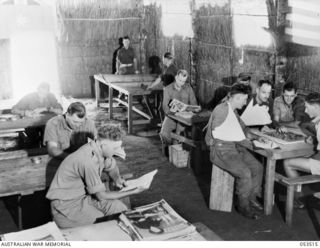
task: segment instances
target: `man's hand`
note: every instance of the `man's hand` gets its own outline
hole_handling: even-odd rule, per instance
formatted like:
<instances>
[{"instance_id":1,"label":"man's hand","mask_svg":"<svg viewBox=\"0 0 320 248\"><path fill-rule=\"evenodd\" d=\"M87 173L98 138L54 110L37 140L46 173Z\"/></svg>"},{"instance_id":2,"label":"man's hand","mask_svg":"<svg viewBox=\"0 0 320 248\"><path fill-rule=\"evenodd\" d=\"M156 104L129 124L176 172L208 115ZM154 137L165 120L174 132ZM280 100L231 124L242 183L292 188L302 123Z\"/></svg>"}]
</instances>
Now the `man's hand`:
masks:
<instances>
[{"instance_id":1,"label":"man's hand","mask_svg":"<svg viewBox=\"0 0 320 248\"><path fill-rule=\"evenodd\" d=\"M141 187L143 186L139 187L138 187L134 189L132 191L131 190L132 194L137 194L142 192L148 189L147 187Z\"/></svg>"},{"instance_id":2,"label":"man's hand","mask_svg":"<svg viewBox=\"0 0 320 248\"><path fill-rule=\"evenodd\" d=\"M313 144L313 140L312 136L308 136L305 140L306 143L309 144Z\"/></svg>"},{"instance_id":3,"label":"man's hand","mask_svg":"<svg viewBox=\"0 0 320 248\"><path fill-rule=\"evenodd\" d=\"M288 131L288 130L285 126L281 126L277 128L277 131L280 133L287 133Z\"/></svg>"},{"instance_id":4,"label":"man's hand","mask_svg":"<svg viewBox=\"0 0 320 248\"><path fill-rule=\"evenodd\" d=\"M116 187L118 187L119 189L123 189L122 188L127 186L127 183L123 178L119 177L115 182Z\"/></svg>"}]
</instances>

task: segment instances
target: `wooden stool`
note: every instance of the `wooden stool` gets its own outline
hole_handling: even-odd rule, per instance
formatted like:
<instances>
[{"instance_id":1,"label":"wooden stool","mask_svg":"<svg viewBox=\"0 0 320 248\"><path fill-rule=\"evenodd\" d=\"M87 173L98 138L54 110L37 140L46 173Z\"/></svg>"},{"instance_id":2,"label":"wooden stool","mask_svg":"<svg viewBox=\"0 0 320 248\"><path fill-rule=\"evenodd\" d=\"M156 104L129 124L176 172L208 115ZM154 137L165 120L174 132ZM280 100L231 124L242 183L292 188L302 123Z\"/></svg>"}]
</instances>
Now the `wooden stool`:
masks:
<instances>
[{"instance_id":1,"label":"wooden stool","mask_svg":"<svg viewBox=\"0 0 320 248\"><path fill-rule=\"evenodd\" d=\"M292 224L293 205L294 199L294 188L298 185L310 184L320 182L320 176L316 175L312 175L302 176L295 178L288 178L283 176L278 173L276 173L275 177L275 181L287 187L286 208L285 213L286 211L286 216L285 218L287 225L291 226Z\"/></svg>"},{"instance_id":2,"label":"wooden stool","mask_svg":"<svg viewBox=\"0 0 320 248\"><path fill-rule=\"evenodd\" d=\"M224 170L214 164L212 164L212 171L211 186L210 193L209 208L213 210L223 211L227 212L231 212L232 208L233 199L234 183L234 178L231 174Z\"/></svg>"}]
</instances>

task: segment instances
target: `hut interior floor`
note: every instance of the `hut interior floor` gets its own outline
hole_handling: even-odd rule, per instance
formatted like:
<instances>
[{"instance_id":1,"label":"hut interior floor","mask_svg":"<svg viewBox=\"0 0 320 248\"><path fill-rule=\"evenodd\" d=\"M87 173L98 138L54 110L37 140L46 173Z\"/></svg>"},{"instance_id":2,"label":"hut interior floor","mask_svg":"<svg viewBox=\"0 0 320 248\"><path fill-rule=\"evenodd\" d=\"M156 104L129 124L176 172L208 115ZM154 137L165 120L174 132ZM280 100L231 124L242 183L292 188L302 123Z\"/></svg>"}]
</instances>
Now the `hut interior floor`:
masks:
<instances>
[{"instance_id":1,"label":"hut interior floor","mask_svg":"<svg viewBox=\"0 0 320 248\"><path fill-rule=\"evenodd\" d=\"M208 208L208 201L210 186L210 168L204 168L201 176L195 176L192 169L188 168L177 168L170 164L167 158L163 157L161 153L161 144L158 136L148 137L141 137L132 135L128 135L125 139L124 146L128 155L126 161L118 161L118 163L127 163L135 176L139 176L154 169L158 168L158 173L155 177L150 189L140 194L131 197L131 203L133 207L150 203L157 201L163 198L180 214L186 219L192 223L197 222L201 222L207 226L224 240L248 241L249 240L263 241L290 240L318 240L320 236L320 208L316 206L318 202L314 201L307 209L294 211L292 228L288 227L283 220L285 192L283 189L276 187L276 195L281 192L280 203L277 199L272 216L263 216L258 220L250 220L245 218L240 215L233 209L231 213L213 211ZM45 191L22 197L23 227L28 228L44 224L50 221L49 203L45 198ZM0 198L0 234L14 231L18 231L17 224L17 215L16 196Z\"/></svg>"}]
</instances>

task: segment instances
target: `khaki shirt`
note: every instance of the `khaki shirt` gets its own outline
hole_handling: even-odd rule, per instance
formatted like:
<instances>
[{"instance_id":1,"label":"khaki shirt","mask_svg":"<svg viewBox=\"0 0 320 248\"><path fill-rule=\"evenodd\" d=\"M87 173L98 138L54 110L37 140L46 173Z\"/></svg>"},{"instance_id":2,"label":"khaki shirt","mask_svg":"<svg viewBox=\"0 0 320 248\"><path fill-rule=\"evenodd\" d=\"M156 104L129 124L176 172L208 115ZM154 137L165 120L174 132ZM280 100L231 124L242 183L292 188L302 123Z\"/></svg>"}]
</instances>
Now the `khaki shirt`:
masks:
<instances>
[{"instance_id":1,"label":"khaki shirt","mask_svg":"<svg viewBox=\"0 0 320 248\"><path fill-rule=\"evenodd\" d=\"M44 135L44 144L50 141L54 142L58 144L58 148L62 150L66 150L70 153L76 150L88 142L88 138L94 139L97 135L97 131L95 125L93 121L85 117L85 119L81 126L75 130L69 128L64 115L59 115L52 118L47 122Z\"/></svg>"},{"instance_id":2,"label":"khaki shirt","mask_svg":"<svg viewBox=\"0 0 320 248\"><path fill-rule=\"evenodd\" d=\"M84 197L89 194L91 195L98 192L107 191L101 179L101 174L104 167L104 162L99 149L95 142L91 141L63 160L57 171L46 196L49 200L71 200Z\"/></svg>"}]
</instances>

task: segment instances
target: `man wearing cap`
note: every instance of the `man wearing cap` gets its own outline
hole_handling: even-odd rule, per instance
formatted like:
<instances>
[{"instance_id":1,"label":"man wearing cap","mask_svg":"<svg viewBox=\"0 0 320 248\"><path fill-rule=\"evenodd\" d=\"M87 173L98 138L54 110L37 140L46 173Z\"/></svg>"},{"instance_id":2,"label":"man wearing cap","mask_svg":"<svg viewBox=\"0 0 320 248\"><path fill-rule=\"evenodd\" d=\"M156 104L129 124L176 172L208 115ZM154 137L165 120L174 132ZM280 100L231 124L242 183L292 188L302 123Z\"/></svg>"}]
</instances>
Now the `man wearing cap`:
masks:
<instances>
[{"instance_id":1,"label":"man wearing cap","mask_svg":"<svg viewBox=\"0 0 320 248\"><path fill-rule=\"evenodd\" d=\"M249 86L250 86L251 90L251 93L249 94L254 94L256 91L257 85L253 82L251 81L251 77L252 73L248 72L243 72L239 74L238 79L238 83L243 84Z\"/></svg>"},{"instance_id":2,"label":"man wearing cap","mask_svg":"<svg viewBox=\"0 0 320 248\"><path fill-rule=\"evenodd\" d=\"M126 37L123 37L123 47L121 47L118 51L116 61L116 74L121 75L136 74L140 73L139 72L137 68L137 61L136 56L134 50L130 45L130 39L128 36L124 36Z\"/></svg>"}]
</instances>

